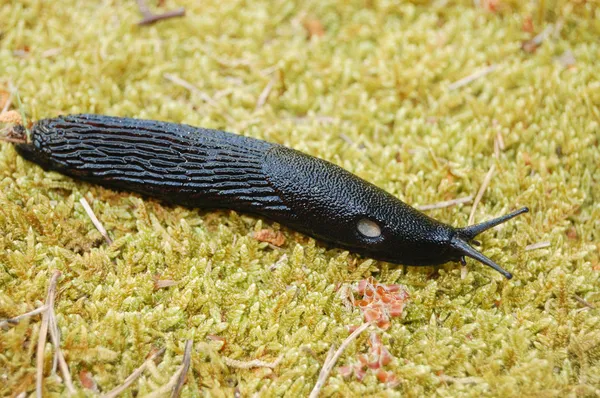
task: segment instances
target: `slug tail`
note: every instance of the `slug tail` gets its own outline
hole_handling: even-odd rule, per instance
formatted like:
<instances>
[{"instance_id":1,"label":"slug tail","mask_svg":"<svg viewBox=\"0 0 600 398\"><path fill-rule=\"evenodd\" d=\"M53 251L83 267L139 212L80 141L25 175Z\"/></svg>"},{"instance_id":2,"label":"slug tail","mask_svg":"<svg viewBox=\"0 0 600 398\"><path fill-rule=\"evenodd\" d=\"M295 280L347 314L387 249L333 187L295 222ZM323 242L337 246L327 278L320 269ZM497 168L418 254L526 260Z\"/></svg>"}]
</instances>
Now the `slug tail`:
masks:
<instances>
[{"instance_id":1,"label":"slug tail","mask_svg":"<svg viewBox=\"0 0 600 398\"><path fill-rule=\"evenodd\" d=\"M467 241L471 241L478 235L485 231L490 229L500 224L504 223L513 218L521 214L529 212L529 207L523 207L513 212L503 216L487 221L481 223L458 229L458 233L461 237Z\"/></svg>"},{"instance_id":2,"label":"slug tail","mask_svg":"<svg viewBox=\"0 0 600 398\"><path fill-rule=\"evenodd\" d=\"M492 268L502 274L506 279L512 279L512 274L501 267L489 258L473 248L466 242L459 237L454 236L451 241L451 245L456 249L464 254L464 255L474 259Z\"/></svg>"}]
</instances>

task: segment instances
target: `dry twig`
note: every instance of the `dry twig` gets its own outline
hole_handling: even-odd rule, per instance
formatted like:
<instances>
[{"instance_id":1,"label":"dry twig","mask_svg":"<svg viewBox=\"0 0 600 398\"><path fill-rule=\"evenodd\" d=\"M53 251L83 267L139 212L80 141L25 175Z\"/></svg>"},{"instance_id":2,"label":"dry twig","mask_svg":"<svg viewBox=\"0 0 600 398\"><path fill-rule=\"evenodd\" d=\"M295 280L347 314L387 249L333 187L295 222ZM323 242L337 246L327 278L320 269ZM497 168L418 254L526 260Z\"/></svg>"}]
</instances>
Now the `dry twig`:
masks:
<instances>
[{"instance_id":1,"label":"dry twig","mask_svg":"<svg viewBox=\"0 0 600 398\"><path fill-rule=\"evenodd\" d=\"M453 83L448 86L448 90L452 91L467 85L480 78L483 77L492 72L498 67L494 64L489 66L459 80Z\"/></svg>"},{"instance_id":2,"label":"dry twig","mask_svg":"<svg viewBox=\"0 0 600 398\"><path fill-rule=\"evenodd\" d=\"M275 361L271 362L267 362L255 359L250 361L243 361L232 359L228 357L222 357L223 362L227 365L231 367L242 369L248 369L252 368L259 367L275 368L283 359L283 355L280 355Z\"/></svg>"},{"instance_id":3,"label":"dry twig","mask_svg":"<svg viewBox=\"0 0 600 398\"><path fill-rule=\"evenodd\" d=\"M66 386L70 393L74 394L76 391L72 381L72 379L68 365L60 348L60 337L59 330L57 326L54 309L51 305L48 309L49 323L50 336L53 343L55 347L55 352L53 368L53 372L55 371L57 362L60 369Z\"/></svg>"},{"instance_id":4,"label":"dry twig","mask_svg":"<svg viewBox=\"0 0 600 398\"><path fill-rule=\"evenodd\" d=\"M524 250L526 251L530 251L548 247L552 244L550 242L544 241L545 242L540 242L526 246Z\"/></svg>"},{"instance_id":5,"label":"dry twig","mask_svg":"<svg viewBox=\"0 0 600 398\"><path fill-rule=\"evenodd\" d=\"M191 92L197 94L204 101L214 106L218 105L210 96L191 83L173 74L166 73L162 76L171 82L184 88Z\"/></svg>"},{"instance_id":6,"label":"dry twig","mask_svg":"<svg viewBox=\"0 0 600 398\"><path fill-rule=\"evenodd\" d=\"M98 219L87 201L83 196L80 200L81 205L83 206L87 214L90 218L94 225L98 230L104 238L108 245L110 245L114 242L112 240L108 235L106 230L102 224Z\"/></svg>"},{"instance_id":7,"label":"dry twig","mask_svg":"<svg viewBox=\"0 0 600 398\"><path fill-rule=\"evenodd\" d=\"M154 398L163 396L171 390L171 398L178 397L185 381L186 376L190 366L191 360L192 340L186 340L184 355L181 366L172 376L166 384L146 396L145 398Z\"/></svg>"},{"instance_id":8,"label":"dry twig","mask_svg":"<svg viewBox=\"0 0 600 398\"><path fill-rule=\"evenodd\" d=\"M152 13L144 0L137 0L138 7L144 19L138 22L138 25L149 25L161 20L167 19L175 17L181 17L185 16L185 9L182 7L175 10L165 12L160 14L156 14Z\"/></svg>"},{"instance_id":9,"label":"dry twig","mask_svg":"<svg viewBox=\"0 0 600 398\"><path fill-rule=\"evenodd\" d=\"M483 182L475 198L468 221L468 225L472 225L474 221L476 209L484 194L491 181L492 178L495 171L495 165L493 163L485 177Z\"/></svg>"},{"instance_id":10,"label":"dry twig","mask_svg":"<svg viewBox=\"0 0 600 398\"><path fill-rule=\"evenodd\" d=\"M448 207L460 204L470 203L473 199L473 195L469 195L469 196L441 202L436 203L427 205L418 206L417 208L422 211L445 208Z\"/></svg>"},{"instance_id":11,"label":"dry twig","mask_svg":"<svg viewBox=\"0 0 600 398\"><path fill-rule=\"evenodd\" d=\"M596 307L592 304L587 301L581 297L577 295L574 295L573 298L581 304L591 309L595 309Z\"/></svg>"},{"instance_id":12,"label":"dry twig","mask_svg":"<svg viewBox=\"0 0 600 398\"><path fill-rule=\"evenodd\" d=\"M172 392L171 397L175 398L179 396L185 382L187 373L188 373L191 362L192 340L187 340L185 346L184 352L184 356L182 361L182 365L177 382Z\"/></svg>"},{"instance_id":13,"label":"dry twig","mask_svg":"<svg viewBox=\"0 0 600 398\"><path fill-rule=\"evenodd\" d=\"M460 384L479 384L484 382L484 379L480 377L454 377L445 375L441 375L440 374L439 379L444 382Z\"/></svg>"},{"instance_id":14,"label":"dry twig","mask_svg":"<svg viewBox=\"0 0 600 398\"><path fill-rule=\"evenodd\" d=\"M127 377L123 384L117 387L106 394L101 397L103 398L115 398L128 388L144 371L149 365L153 361L158 357L164 353L165 349L164 347L153 354L139 367Z\"/></svg>"},{"instance_id":15,"label":"dry twig","mask_svg":"<svg viewBox=\"0 0 600 398\"><path fill-rule=\"evenodd\" d=\"M522 43L522 49L529 53L533 53L555 30L554 24L549 24L543 31L530 40L526 41Z\"/></svg>"},{"instance_id":16,"label":"dry twig","mask_svg":"<svg viewBox=\"0 0 600 398\"><path fill-rule=\"evenodd\" d=\"M8 319L0 321L0 328L4 327L10 324L14 325L19 323L19 320L32 316L42 313L48 309L48 305L42 305L42 306L24 314L19 315L13 318Z\"/></svg>"},{"instance_id":17,"label":"dry twig","mask_svg":"<svg viewBox=\"0 0 600 398\"><path fill-rule=\"evenodd\" d=\"M266 102L274 86L278 76L274 76L267 84L261 93L257 101L255 109L256 110L260 109Z\"/></svg>"},{"instance_id":18,"label":"dry twig","mask_svg":"<svg viewBox=\"0 0 600 398\"><path fill-rule=\"evenodd\" d=\"M321 390L325 384L329 376L329 375L339 358L352 341L356 339L359 335L371 325L371 323L364 323L345 339L335 353L331 356L332 348L331 348L321 370L317 381L308 398L317 398Z\"/></svg>"},{"instance_id":19,"label":"dry twig","mask_svg":"<svg viewBox=\"0 0 600 398\"><path fill-rule=\"evenodd\" d=\"M48 329L50 321L49 310L43 313L42 323L40 327L39 334L36 357L36 397L42 397L43 371L44 359L44 352ZM54 271L51 278L46 297L46 306L48 310L53 307L57 282L58 278L61 274L60 271Z\"/></svg>"},{"instance_id":20,"label":"dry twig","mask_svg":"<svg viewBox=\"0 0 600 398\"><path fill-rule=\"evenodd\" d=\"M220 110L223 117L230 123L235 123L235 119L232 118L228 113L221 109L220 105L210 96L191 83L173 74L166 73L162 76L169 81L186 89L192 93L197 94L200 98L202 100L215 108ZM222 92L217 93L219 97L223 95L223 90Z\"/></svg>"}]
</instances>

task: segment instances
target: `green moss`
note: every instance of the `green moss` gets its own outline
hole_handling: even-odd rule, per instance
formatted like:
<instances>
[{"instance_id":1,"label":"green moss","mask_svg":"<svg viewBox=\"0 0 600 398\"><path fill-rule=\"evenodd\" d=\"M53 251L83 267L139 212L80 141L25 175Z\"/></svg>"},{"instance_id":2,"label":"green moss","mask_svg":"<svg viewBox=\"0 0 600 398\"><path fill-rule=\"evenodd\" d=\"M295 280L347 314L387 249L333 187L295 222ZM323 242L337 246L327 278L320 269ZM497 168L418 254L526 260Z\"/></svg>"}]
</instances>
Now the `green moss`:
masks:
<instances>
[{"instance_id":1,"label":"green moss","mask_svg":"<svg viewBox=\"0 0 600 398\"><path fill-rule=\"evenodd\" d=\"M267 221L226 211L214 212L169 207L134 196L76 182L23 161L9 144L0 145L0 318L19 315L42 305L52 270L62 271L55 308L62 337L62 348L78 388L84 390L78 376L88 370L103 393L122 383L153 348L166 347L164 358L135 382L127 394L150 392L165 384L180 365L185 339L194 339L192 368L183 395L231 395L236 387L243 394L306 395L313 386L328 349L348 336L347 327L362 322L359 310L345 307L343 294L349 284L373 274L380 282L406 284L412 297L403 319L396 318L381 338L396 358L389 366L401 383L391 391L369 372L363 381L345 380L334 370L324 390L324 395L377 394L385 391L412 396L541 396L594 395L600 393L600 167L600 73L596 63L600 53L600 12L595 2L568 1L538 2L499 1L497 13L474 7L472 0L396 2L378 1L245 2L241 1L167 1L167 7L185 6L187 17L138 28L136 3L25 0L0 6L0 89L8 91L10 81L19 91L26 114L33 120L65 113L86 112L159 119L227 130L282 143L335 162L416 206L475 194L492 163L497 170L475 214L478 222L527 204L532 212L482 237L484 251L516 275L510 282L481 265L470 264L465 280L456 265L443 266L435 278L430 267L399 269L324 247L302 235ZM0 332L0 395L32 392L35 387L35 349L40 322L37 316ZM521 43L533 36L521 28L529 17L537 34L551 22L563 26L533 53L521 51ZM272 360L283 354L279 367L245 370L227 367L221 358ZM470 204L431 211L432 216L459 226L467 224ZM262 228L282 229L288 242L279 250L257 241L251 233ZM115 242L108 247L78 202L85 196ZM498 65L492 73L454 91L448 85L491 64ZM62 394L65 385L50 373L52 355L47 345L45 391ZM348 364L368 348L366 333L347 349L338 364ZM307 38L303 18L319 18L326 36ZM568 49L577 61L568 69L555 60ZM190 82L199 90L189 91L164 77L170 74ZM273 89L263 106L257 107L258 98L273 78ZM493 141L499 133L506 147L495 159ZM155 289L155 279L176 281L173 287ZM548 248L526 251L525 245L550 241ZM578 297L596 306L588 309ZM13 54L26 49L24 58Z\"/></svg>"}]
</instances>

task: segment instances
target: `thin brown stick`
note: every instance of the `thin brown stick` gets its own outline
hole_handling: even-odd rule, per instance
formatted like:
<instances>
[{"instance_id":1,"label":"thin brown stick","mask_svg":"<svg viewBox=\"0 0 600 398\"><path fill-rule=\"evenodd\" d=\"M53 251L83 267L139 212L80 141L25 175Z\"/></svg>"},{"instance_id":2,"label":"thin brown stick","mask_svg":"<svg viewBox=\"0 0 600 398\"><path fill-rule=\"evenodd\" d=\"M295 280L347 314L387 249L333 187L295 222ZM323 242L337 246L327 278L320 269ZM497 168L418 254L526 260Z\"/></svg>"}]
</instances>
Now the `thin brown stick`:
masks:
<instances>
[{"instance_id":1,"label":"thin brown stick","mask_svg":"<svg viewBox=\"0 0 600 398\"><path fill-rule=\"evenodd\" d=\"M574 295L573 298L581 304L591 309L595 309L596 307L592 304L587 301L581 297L577 295Z\"/></svg>"},{"instance_id":2,"label":"thin brown stick","mask_svg":"<svg viewBox=\"0 0 600 398\"><path fill-rule=\"evenodd\" d=\"M453 83L448 86L448 90L452 91L460 88L467 85L480 78L483 77L497 69L497 65L490 65L490 66L475 72L470 75L463 78Z\"/></svg>"},{"instance_id":3,"label":"thin brown stick","mask_svg":"<svg viewBox=\"0 0 600 398\"><path fill-rule=\"evenodd\" d=\"M186 379L186 376L189 370L191 363L192 340L187 340L185 344L184 355L182 362L181 370L175 386L172 391L171 398L177 398L180 394Z\"/></svg>"},{"instance_id":4,"label":"thin brown stick","mask_svg":"<svg viewBox=\"0 0 600 398\"><path fill-rule=\"evenodd\" d=\"M166 73L162 76L169 81L184 88L193 93L197 94L203 101L217 109L220 109L223 116L229 123L233 123L236 121L230 115L223 111L218 103L210 96L191 83L173 74Z\"/></svg>"},{"instance_id":5,"label":"thin brown stick","mask_svg":"<svg viewBox=\"0 0 600 398\"><path fill-rule=\"evenodd\" d=\"M153 354L139 367L127 377L124 383L102 396L102 398L115 398L129 387L144 371L149 365L154 360L165 352L165 348L162 348Z\"/></svg>"},{"instance_id":6,"label":"thin brown stick","mask_svg":"<svg viewBox=\"0 0 600 398\"><path fill-rule=\"evenodd\" d=\"M540 242L529 245L526 246L524 250L526 251L530 251L548 247L552 244L550 242L544 241L545 242Z\"/></svg>"},{"instance_id":7,"label":"thin brown stick","mask_svg":"<svg viewBox=\"0 0 600 398\"><path fill-rule=\"evenodd\" d=\"M38 398L42 397L43 377L44 353L45 346L49 324L49 319L50 317L48 311L43 313L42 323L40 327L36 357L37 357L36 370L36 395ZM53 307L57 281L59 276L61 275L60 271L54 271L51 278L48 289L46 299L46 305L48 309Z\"/></svg>"},{"instance_id":8,"label":"thin brown stick","mask_svg":"<svg viewBox=\"0 0 600 398\"><path fill-rule=\"evenodd\" d=\"M143 17L141 21L138 22L138 25L148 25L152 24L161 20L177 17L181 17L185 16L185 10L183 7L170 11L165 12L160 14L156 14L152 13L144 0L137 0L139 10Z\"/></svg>"},{"instance_id":9,"label":"thin brown stick","mask_svg":"<svg viewBox=\"0 0 600 398\"><path fill-rule=\"evenodd\" d=\"M554 24L549 24L543 31L530 40L526 41L522 43L522 49L527 52L531 53L535 51L555 30Z\"/></svg>"},{"instance_id":10,"label":"thin brown stick","mask_svg":"<svg viewBox=\"0 0 600 398\"><path fill-rule=\"evenodd\" d=\"M256 110L260 109L266 102L275 84L276 80L276 76L269 81L261 93L257 101L255 109Z\"/></svg>"},{"instance_id":11,"label":"thin brown stick","mask_svg":"<svg viewBox=\"0 0 600 398\"><path fill-rule=\"evenodd\" d=\"M470 203L473 199L473 195L468 196L464 197L446 201L444 201L432 204L419 206L417 208L422 211L424 211L445 208L461 204Z\"/></svg>"},{"instance_id":12,"label":"thin brown stick","mask_svg":"<svg viewBox=\"0 0 600 398\"><path fill-rule=\"evenodd\" d=\"M227 365L231 367L242 369L248 369L257 367L261 367L274 368L280 363L283 358L283 354L274 361L272 362L267 362L255 359L250 361L242 361L233 359L226 357L222 357L223 362Z\"/></svg>"},{"instance_id":13,"label":"thin brown stick","mask_svg":"<svg viewBox=\"0 0 600 398\"><path fill-rule=\"evenodd\" d=\"M94 225L98 230L104 238L108 245L110 245L113 243L112 239L108 235L106 230L102 224L98 219L87 201L83 196L80 200L81 205L83 206L87 214L91 220Z\"/></svg>"},{"instance_id":14,"label":"thin brown stick","mask_svg":"<svg viewBox=\"0 0 600 398\"><path fill-rule=\"evenodd\" d=\"M439 378L441 381L446 382L460 384L479 384L484 382L484 379L480 377L455 377L444 375L440 375Z\"/></svg>"},{"instance_id":15,"label":"thin brown stick","mask_svg":"<svg viewBox=\"0 0 600 398\"><path fill-rule=\"evenodd\" d=\"M57 358L58 364L60 368L66 386L70 393L75 394L76 390L73 384L72 379L68 365L60 348L60 337L59 332L56 321L54 309L53 307L49 307L48 309L50 332L51 339L54 345L55 349L55 358Z\"/></svg>"},{"instance_id":16,"label":"thin brown stick","mask_svg":"<svg viewBox=\"0 0 600 398\"><path fill-rule=\"evenodd\" d=\"M210 96L201 90L193 84L173 74L167 73L163 73L163 77L171 82L184 88L191 92L199 95L202 100L212 105L218 105Z\"/></svg>"},{"instance_id":17,"label":"thin brown stick","mask_svg":"<svg viewBox=\"0 0 600 398\"><path fill-rule=\"evenodd\" d=\"M10 325L14 325L18 324L20 320L29 317L42 313L48 309L48 305L42 305L42 306L24 314L22 314L12 318L0 321L0 328L4 327L10 324Z\"/></svg>"},{"instance_id":18,"label":"thin brown stick","mask_svg":"<svg viewBox=\"0 0 600 398\"><path fill-rule=\"evenodd\" d=\"M325 384L331 372L337 361L344 351L349 345L352 341L356 339L359 335L371 325L371 323L364 323L345 339L337 350L332 356L327 358L323 365L317 381L314 387L309 396L309 398L317 398L321 390Z\"/></svg>"},{"instance_id":19,"label":"thin brown stick","mask_svg":"<svg viewBox=\"0 0 600 398\"><path fill-rule=\"evenodd\" d=\"M495 162L490 168L484 179L484 180L477 194L473 203L470 215L468 221L468 225L472 225L474 221L476 209L492 179L493 175L495 171Z\"/></svg>"},{"instance_id":20,"label":"thin brown stick","mask_svg":"<svg viewBox=\"0 0 600 398\"><path fill-rule=\"evenodd\" d=\"M163 396L171 390L171 397L178 397L185 380L185 376L186 376L190 366L192 344L192 340L186 340L186 342L182 364L165 385L161 386L160 388L145 396L145 398L155 398Z\"/></svg>"},{"instance_id":21,"label":"thin brown stick","mask_svg":"<svg viewBox=\"0 0 600 398\"><path fill-rule=\"evenodd\" d=\"M17 144L22 144L27 142L24 140L17 139L11 138L5 137L7 136L2 136L1 138L0 136L0 141Z\"/></svg>"},{"instance_id":22,"label":"thin brown stick","mask_svg":"<svg viewBox=\"0 0 600 398\"><path fill-rule=\"evenodd\" d=\"M43 53L42 51L41 57L46 58L55 56L61 53L62 52L62 48L53 48L46 50Z\"/></svg>"}]
</instances>

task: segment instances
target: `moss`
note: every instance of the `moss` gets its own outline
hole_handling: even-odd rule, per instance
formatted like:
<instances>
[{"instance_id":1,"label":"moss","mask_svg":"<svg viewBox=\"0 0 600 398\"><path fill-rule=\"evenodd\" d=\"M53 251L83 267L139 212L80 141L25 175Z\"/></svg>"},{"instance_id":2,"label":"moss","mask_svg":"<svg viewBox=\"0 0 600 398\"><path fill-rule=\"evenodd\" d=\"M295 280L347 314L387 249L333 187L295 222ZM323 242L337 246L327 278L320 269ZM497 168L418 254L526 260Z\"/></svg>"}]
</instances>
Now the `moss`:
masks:
<instances>
[{"instance_id":1,"label":"moss","mask_svg":"<svg viewBox=\"0 0 600 398\"><path fill-rule=\"evenodd\" d=\"M90 112L158 119L224 129L282 143L337 163L416 206L475 194L493 163L497 171L474 215L479 222L522 205L531 206L531 213L482 236L484 251L517 276L510 281L479 265L471 264L465 280L455 265L442 266L436 276L431 268L396 268L325 247L289 229L246 215L169 207L125 193L117 193L46 172L18 157L10 144L0 145L0 317L13 317L41 306L52 270L61 270L56 308L63 349L77 388L84 390L79 374L88 371L103 393L122 383L152 349L167 347L163 359L135 382L127 394L147 393L165 384L180 365L185 339L194 339L192 368L183 395L216 394L306 395L314 384L329 347L348 336L347 327L363 320L359 310L343 304L348 285L373 274L380 282L405 284L412 296L403 319L396 318L380 337L395 358L388 367L401 383L391 390L369 373L363 380L345 379L334 370L323 391L325 395L378 394L385 391L412 396L555 396L599 394L600 384L600 223L600 73L596 64L600 51L600 12L595 2L568 1L540 2L495 1L493 12L474 6L472 1L395 2L379 1L244 2L240 1L167 1L166 7L186 6L186 17L139 28L135 3L24 0L0 6L0 90L9 91L9 82L18 87L27 117L34 120L63 113ZM35 317L0 332L0 396L33 391L35 383L35 349L40 321ZM227 367L221 358L272 360L283 354L279 367L246 370ZM431 211L432 216L456 225L466 225L471 204ZM563 27L533 52L522 51L521 44L552 23ZM108 247L78 202L85 196L115 242ZM252 237L262 227L283 231L287 241L279 250ZM347 366L368 350L367 333L349 347L338 363ZM491 64L498 65L494 71L459 89L449 90L448 85ZM50 373L51 355L47 345L45 391L62 394L65 385ZM307 37L305 17L321 22L326 35ZM555 59L570 49L577 63L567 68ZM183 78L198 89L189 91L164 76ZM270 81L274 86L263 106L256 103ZM505 148L494 158L494 138L501 135ZM547 248L525 251L526 245L549 241ZM155 288L157 279L175 281L173 287ZM535 33L523 31L531 21Z\"/></svg>"}]
</instances>

